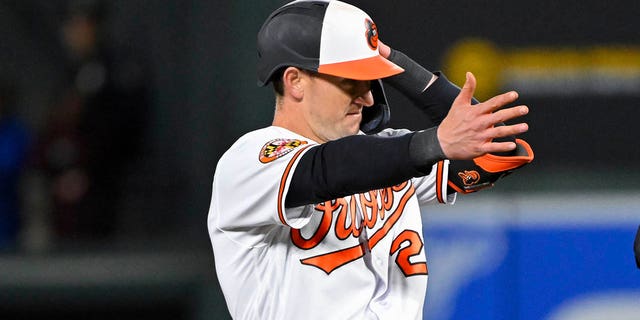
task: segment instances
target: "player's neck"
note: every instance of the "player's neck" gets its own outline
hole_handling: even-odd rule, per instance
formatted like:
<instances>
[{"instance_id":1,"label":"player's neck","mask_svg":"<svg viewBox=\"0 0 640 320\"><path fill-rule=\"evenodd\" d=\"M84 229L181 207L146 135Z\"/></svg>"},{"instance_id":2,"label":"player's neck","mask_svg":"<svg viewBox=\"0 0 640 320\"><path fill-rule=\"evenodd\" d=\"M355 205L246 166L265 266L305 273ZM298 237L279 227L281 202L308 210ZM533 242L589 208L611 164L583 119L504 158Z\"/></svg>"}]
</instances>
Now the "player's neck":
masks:
<instances>
[{"instance_id":1,"label":"player's neck","mask_svg":"<svg viewBox=\"0 0 640 320\"><path fill-rule=\"evenodd\" d=\"M300 106L295 106L284 104L277 107L272 124L274 126L281 127L319 143L326 142L316 135L306 120L306 118Z\"/></svg>"}]
</instances>

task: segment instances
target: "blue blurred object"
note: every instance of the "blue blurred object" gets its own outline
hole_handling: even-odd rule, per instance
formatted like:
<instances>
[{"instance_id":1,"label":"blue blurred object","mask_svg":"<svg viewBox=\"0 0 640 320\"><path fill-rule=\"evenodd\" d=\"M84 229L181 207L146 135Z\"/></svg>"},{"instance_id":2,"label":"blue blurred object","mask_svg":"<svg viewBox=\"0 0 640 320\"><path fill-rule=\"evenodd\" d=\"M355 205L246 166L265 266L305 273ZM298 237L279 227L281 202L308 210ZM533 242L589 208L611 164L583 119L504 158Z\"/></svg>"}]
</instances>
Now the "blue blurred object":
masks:
<instances>
[{"instance_id":1,"label":"blue blurred object","mask_svg":"<svg viewBox=\"0 0 640 320\"><path fill-rule=\"evenodd\" d=\"M540 320L640 319L640 277L630 250L639 219L640 203L636 195L612 194L587 196L529 197L525 200L492 198L478 202L460 198L460 203L431 214L426 210L425 239L430 275L424 319L503 319Z\"/></svg>"},{"instance_id":2,"label":"blue blurred object","mask_svg":"<svg viewBox=\"0 0 640 320\"><path fill-rule=\"evenodd\" d=\"M636 265L640 270L640 227L639 225L637 232L636 230L636 234L634 242L634 252L636 264Z\"/></svg>"},{"instance_id":3,"label":"blue blurred object","mask_svg":"<svg viewBox=\"0 0 640 320\"><path fill-rule=\"evenodd\" d=\"M20 205L19 190L18 190L20 174L27 155L29 143L29 132L26 127L14 116L8 116L3 118L0 113L0 250L11 248L15 243L19 227Z\"/></svg>"}]
</instances>

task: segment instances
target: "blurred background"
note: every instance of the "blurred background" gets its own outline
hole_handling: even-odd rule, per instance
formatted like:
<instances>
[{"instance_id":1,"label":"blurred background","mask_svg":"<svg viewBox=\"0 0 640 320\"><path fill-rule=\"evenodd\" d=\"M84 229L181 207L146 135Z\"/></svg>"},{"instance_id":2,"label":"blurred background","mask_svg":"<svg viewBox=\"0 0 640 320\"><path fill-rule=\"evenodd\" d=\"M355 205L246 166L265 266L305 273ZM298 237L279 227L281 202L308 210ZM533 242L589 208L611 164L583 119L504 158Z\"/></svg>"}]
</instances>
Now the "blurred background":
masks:
<instances>
[{"instance_id":1,"label":"blurred background","mask_svg":"<svg viewBox=\"0 0 640 320\"><path fill-rule=\"evenodd\" d=\"M273 110L272 90L256 86L255 34L269 13L287 1L121 0L103 1L31 0L0 0L0 319L225 319L229 317L218 287L206 226L212 179L218 157L243 133L270 124ZM632 242L640 220L638 122L640 111L640 2L628 0L611 4L594 0L517 2L447 1L353 1L347 1L367 11L377 23L383 42L401 50L431 70L443 70L450 79L461 86L465 70L474 72L478 80L477 97L482 100L507 90L518 90L519 102L530 106L530 132L523 136L536 151L536 160L489 191L458 198L456 206L424 208L425 231L430 273L425 319L603 319L635 319L640 317L640 272L634 265ZM388 86L393 127L420 129L431 126L428 119Z\"/></svg>"}]
</instances>

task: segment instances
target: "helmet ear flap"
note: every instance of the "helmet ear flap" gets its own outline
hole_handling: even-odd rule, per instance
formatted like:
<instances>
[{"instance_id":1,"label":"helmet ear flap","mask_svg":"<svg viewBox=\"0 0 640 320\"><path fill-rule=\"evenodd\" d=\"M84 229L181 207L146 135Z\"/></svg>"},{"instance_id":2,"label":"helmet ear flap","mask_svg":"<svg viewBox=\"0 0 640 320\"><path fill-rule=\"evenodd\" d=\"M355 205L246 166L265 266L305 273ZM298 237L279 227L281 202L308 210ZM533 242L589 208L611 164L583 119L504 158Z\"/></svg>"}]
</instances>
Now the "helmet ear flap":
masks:
<instances>
[{"instance_id":1,"label":"helmet ear flap","mask_svg":"<svg viewBox=\"0 0 640 320\"><path fill-rule=\"evenodd\" d=\"M390 120L390 110L382 82L381 80L373 80L371 83L371 90L374 101L374 105L369 107L365 107L362 112L362 119L360 127L360 130L367 134L374 134L386 128Z\"/></svg>"}]
</instances>

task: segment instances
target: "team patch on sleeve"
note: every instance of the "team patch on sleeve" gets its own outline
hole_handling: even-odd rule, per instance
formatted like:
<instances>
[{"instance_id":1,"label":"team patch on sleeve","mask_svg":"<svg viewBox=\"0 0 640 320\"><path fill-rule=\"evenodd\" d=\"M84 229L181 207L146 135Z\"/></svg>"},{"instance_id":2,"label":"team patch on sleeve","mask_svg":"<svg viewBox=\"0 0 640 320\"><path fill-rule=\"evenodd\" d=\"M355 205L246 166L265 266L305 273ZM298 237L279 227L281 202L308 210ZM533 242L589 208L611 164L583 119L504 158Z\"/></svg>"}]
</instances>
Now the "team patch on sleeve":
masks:
<instances>
[{"instance_id":1,"label":"team patch on sleeve","mask_svg":"<svg viewBox=\"0 0 640 320\"><path fill-rule=\"evenodd\" d=\"M260 162L264 163L268 163L274 160L287 154L299 146L307 144L307 141L303 141L295 139L286 139L278 138L280 139L275 139L268 142L263 146L260 152L259 157Z\"/></svg>"}]
</instances>

